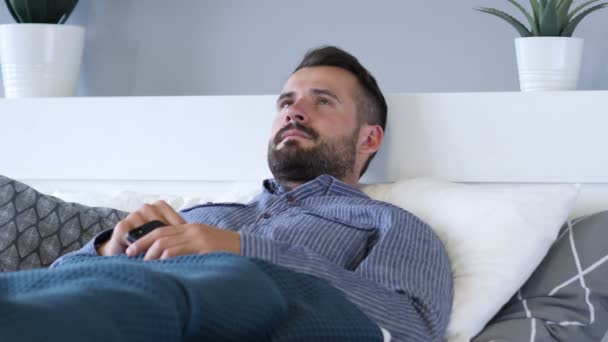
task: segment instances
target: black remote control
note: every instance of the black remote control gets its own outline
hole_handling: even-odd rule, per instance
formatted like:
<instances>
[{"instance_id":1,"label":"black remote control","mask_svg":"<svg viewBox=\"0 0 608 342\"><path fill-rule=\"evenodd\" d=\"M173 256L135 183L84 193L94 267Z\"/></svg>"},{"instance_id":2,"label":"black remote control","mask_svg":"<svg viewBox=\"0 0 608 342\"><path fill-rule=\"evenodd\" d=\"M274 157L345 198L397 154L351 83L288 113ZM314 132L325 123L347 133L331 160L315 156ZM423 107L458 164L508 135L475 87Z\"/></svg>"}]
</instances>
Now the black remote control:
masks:
<instances>
[{"instance_id":1,"label":"black remote control","mask_svg":"<svg viewBox=\"0 0 608 342\"><path fill-rule=\"evenodd\" d=\"M168 225L163 222L158 220L154 220L144 224L143 225L128 232L126 237L128 241L132 243L136 241L140 238L157 228L163 227Z\"/></svg>"}]
</instances>

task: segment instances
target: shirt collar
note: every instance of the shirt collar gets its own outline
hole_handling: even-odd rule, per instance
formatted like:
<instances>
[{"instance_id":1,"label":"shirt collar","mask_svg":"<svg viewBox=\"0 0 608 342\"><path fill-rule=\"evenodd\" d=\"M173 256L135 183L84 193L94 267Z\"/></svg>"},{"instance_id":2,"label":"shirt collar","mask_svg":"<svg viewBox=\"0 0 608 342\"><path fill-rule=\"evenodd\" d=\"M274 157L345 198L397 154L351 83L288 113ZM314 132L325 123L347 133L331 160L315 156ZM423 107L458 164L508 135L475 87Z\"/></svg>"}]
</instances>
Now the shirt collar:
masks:
<instances>
[{"instance_id":1,"label":"shirt collar","mask_svg":"<svg viewBox=\"0 0 608 342\"><path fill-rule=\"evenodd\" d=\"M263 183L263 191L270 194L278 196L286 194L296 199L301 199L314 196L351 196L369 199L367 195L360 190L345 183L329 175L321 175L315 179L299 186L288 192L279 182L274 179L266 179Z\"/></svg>"}]
</instances>

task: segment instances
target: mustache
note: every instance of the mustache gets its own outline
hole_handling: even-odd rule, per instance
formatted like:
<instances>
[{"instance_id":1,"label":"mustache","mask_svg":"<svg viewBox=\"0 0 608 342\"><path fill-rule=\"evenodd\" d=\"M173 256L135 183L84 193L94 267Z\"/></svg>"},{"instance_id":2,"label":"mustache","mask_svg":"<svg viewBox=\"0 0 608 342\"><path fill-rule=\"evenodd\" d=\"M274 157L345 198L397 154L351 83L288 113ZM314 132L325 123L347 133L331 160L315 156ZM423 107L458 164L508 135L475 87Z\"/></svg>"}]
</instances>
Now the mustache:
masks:
<instances>
[{"instance_id":1,"label":"mustache","mask_svg":"<svg viewBox=\"0 0 608 342\"><path fill-rule=\"evenodd\" d=\"M292 122L284 127L278 131L273 140L273 144L276 145L282 141L281 137L286 131L294 129L305 133L310 136L312 140L316 140L318 137L318 133L313 130L312 128L308 127L307 127L296 122Z\"/></svg>"}]
</instances>

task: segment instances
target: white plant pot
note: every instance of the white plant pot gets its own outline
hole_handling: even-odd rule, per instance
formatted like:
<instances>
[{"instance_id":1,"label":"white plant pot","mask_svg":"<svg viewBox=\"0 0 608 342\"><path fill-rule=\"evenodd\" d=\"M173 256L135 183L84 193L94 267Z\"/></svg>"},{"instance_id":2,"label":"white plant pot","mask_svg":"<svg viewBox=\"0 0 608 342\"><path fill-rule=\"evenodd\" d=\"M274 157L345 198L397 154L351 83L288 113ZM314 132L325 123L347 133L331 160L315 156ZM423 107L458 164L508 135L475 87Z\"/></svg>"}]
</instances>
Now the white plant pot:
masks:
<instances>
[{"instance_id":1,"label":"white plant pot","mask_svg":"<svg viewBox=\"0 0 608 342\"><path fill-rule=\"evenodd\" d=\"M0 61L2 70L5 98L35 97L76 96L84 43L84 28L79 26L52 24L6 24L0 26Z\"/></svg>"},{"instance_id":2,"label":"white plant pot","mask_svg":"<svg viewBox=\"0 0 608 342\"><path fill-rule=\"evenodd\" d=\"M576 90L579 76L583 50L584 40L580 38L564 37L528 37L526 38L516 38L515 42L517 57L517 62L519 73L520 87L521 91L553 91Z\"/></svg>"}]
</instances>

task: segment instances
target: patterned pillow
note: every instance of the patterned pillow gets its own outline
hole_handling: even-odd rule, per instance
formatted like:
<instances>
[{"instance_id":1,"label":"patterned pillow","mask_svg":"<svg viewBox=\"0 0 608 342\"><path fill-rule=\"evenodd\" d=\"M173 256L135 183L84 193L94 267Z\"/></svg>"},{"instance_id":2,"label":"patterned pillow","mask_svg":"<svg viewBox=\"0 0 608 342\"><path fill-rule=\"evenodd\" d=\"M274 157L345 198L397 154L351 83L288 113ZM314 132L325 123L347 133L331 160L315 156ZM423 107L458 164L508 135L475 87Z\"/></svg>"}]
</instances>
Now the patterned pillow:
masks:
<instances>
[{"instance_id":1,"label":"patterned pillow","mask_svg":"<svg viewBox=\"0 0 608 342\"><path fill-rule=\"evenodd\" d=\"M93 208L74 203L65 202L57 198L43 194L24 184L0 175L0 271L8 271L21 270L48 266L58 257L71 251L77 250L99 232L112 227L128 213L108 208Z\"/></svg>"},{"instance_id":2,"label":"patterned pillow","mask_svg":"<svg viewBox=\"0 0 608 342\"><path fill-rule=\"evenodd\" d=\"M571 221L563 227L558 238L541 264L520 290L501 310L477 337L473 341L477 342L488 341L531 341L535 342L554 341L600 341L608 329L608 210Z\"/></svg>"}]
</instances>

